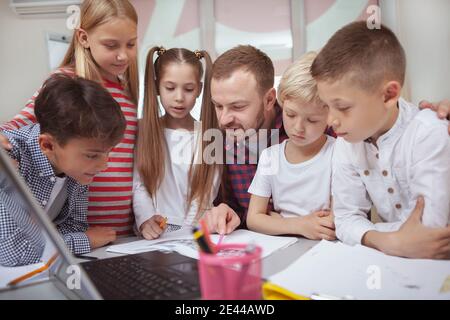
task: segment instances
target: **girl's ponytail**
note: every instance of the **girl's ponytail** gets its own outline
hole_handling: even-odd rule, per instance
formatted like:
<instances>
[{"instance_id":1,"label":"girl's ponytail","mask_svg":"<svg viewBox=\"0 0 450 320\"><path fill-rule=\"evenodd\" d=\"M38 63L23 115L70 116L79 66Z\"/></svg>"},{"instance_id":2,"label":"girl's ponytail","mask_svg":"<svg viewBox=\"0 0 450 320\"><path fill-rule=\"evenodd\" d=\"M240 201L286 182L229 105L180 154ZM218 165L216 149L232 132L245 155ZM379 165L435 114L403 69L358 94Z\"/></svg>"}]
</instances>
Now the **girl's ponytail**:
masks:
<instances>
[{"instance_id":1,"label":"girl's ponytail","mask_svg":"<svg viewBox=\"0 0 450 320\"><path fill-rule=\"evenodd\" d=\"M160 114L160 110L157 98L157 84L153 59L155 54L162 48L153 46L147 54L145 74L145 85L143 109L143 116L139 123L138 135L136 153L137 168L144 184L148 192L152 199L156 199L156 193L164 176L165 145L164 128Z\"/></svg>"},{"instance_id":2,"label":"girl's ponytail","mask_svg":"<svg viewBox=\"0 0 450 320\"><path fill-rule=\"evenodd\" d=\"M203 90L203 95L200 119L202 128L199 137L197 156L199 162L197 165L194 160L191 166L189 175L190 187L190 191L188 195L188 206L190 206L194 200L198 202L198 211L196 217L197 221L203 212L208 209L210 204L215 199L210 199L211 191L214 185L214 180L216 175L221 173L217 171L221 168L218 163L212 163L211 159L205 159L203 152L209 144L213 143L217 144L219 141L208 142L203 139L204 133L208 130L218 128L218 123L214 107L212 103L211 92L212 64L211 58L207 51L203 50L201 51L195 51L196 55L199 59L203 58L205 62L205 72ZM223 145L217 145L215 150L222 150Z\"/></svg>"}]
</instances>

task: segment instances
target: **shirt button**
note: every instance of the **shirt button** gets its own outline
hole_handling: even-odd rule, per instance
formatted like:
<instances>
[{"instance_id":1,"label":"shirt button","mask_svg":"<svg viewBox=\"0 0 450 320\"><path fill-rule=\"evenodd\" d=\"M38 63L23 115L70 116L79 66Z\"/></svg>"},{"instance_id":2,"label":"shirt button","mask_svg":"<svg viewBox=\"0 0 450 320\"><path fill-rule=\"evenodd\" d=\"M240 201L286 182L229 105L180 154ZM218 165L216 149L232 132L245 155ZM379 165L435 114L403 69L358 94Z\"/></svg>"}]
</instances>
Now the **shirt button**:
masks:
<instances>
[{"instance_id":1,"label":"shirt button","mask_svg":"<svg viewBox=\"0 0 450 320\"><path fill-rule=\"evenodd\" d=\"M38 174L40 175L38 176L43 177L43 173L42 172Z\"/></svg>"},{"instance_id":2,"label":"shirt button","mask_svg":"<svg viewBox=\"0 0 450 320\"><path fill-rule=\"evenodd\" d=\"M384 170L382 171L382 175L386 177L388 175L388 171Z\"/></svg>"},{"instance_id":3,"label":"shirt button","mask_svg":"<svg viewBox=\"0 0 450 320\"><path fill-rule=\"evenodd\" d=\"M370 173L370 171L369 170L365 170L364 173L364 175L368 176Z\"/></svg>"},{"instance_id":4,"label":"shirt button","mask_svg":"<svg viewBox=\"0 0 450 320\"><path fill-rule=\"evenodd\" d=\"M50 180L51 182L55 182L56 181L55 177L51 177Z\"/></svg>"},{"instance_id":5,"label":"shirt button","mask_svg":"<svg viewBox=\"0 0 450 320\"><path fill-rule=\"evenodd\" d=\"M402 208L401 204L396 204L395 207L397 209L401 209Z\"/></svg>"},{"instance_id":6,"label":"shirt button","mask_svg":"<svg viewBox=\"0 0 450 320\"><path fill-rule=\"evenodd\" d=\"M378 160L379 158L379 154L377 152L376 157Z\"/></svg>"},{"instance_id":7,"label":"shirt button","mask_svg":"<svg viewBox=\"0 0 450 320\"><path fill-rule=\"evenodd\" d=\"M43 204L45 206L47 203L46 199L45 201L44 199L42 202L42 206Z\"/></svg>"},{"instance_id":8,"label":"shirt button","mask_svg":"<svg viewBox=\"0 0 450 320\"><path fill-rule=\"evenodd\" d=\"M394 189L393 188L389 188L387 189L388 193L392 194L393 192L394 194Z\"/></svg>"}]
</instances>

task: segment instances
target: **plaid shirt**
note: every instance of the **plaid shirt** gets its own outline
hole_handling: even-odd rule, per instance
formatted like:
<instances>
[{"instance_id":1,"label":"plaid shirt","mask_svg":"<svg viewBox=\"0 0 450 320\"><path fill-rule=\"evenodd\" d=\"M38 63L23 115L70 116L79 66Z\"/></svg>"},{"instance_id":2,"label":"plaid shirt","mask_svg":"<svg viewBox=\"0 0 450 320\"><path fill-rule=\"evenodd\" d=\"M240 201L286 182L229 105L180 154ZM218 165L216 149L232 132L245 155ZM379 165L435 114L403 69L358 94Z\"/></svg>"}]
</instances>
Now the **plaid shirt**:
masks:
<instances>
[{"instance_id":1,"label":"plaid shirt","mask_svg":"<svg viewBox=\"0 0 450 320\"><path fill-rule=\"evenodd\" d=\"M224 166L221 189L217 198L214 203L217 205L223 202L230 206L239 216L241 220L240 228L247 228L246 223L247 213L251 196L248 192L249 188L256 173L257 167L257 162L261 153L265 148L261 148L259 142L255 144L258 146L257 151L251 151L251 144L246 144L245 151L235 145L227 147L225 144L226 164ZM276 116L271 130L267 131L268 143L267 147L281 143L288 138L283 125L282 110L280 106L276 103L275 108ZM335 137L335 134L331 128L328 128L326 132L329 135ZM273 211L272 197L270 198L268 211ZM258 133L258 139L262 136Z\"/></svg>"},{"instance_id":2,"label":"plaid shirt","mask_svg":"<svg viewBox=\"0 0 450 320\"><path fill-rule=\"evenodd\" d=\"M38 203L44 208L49 201L56 179L54 171L46 156L42 153L38 143L38 137L40 133L40 127L37 123L14 131L6 130L2 132L8 139L13 147L9 155L19 163L19 173L24 179ZM11 199L2 192L0 196L0 263L6 265L21 265L39 262L40 255L43 247L42 238L37 228L23 228L24 222L28 219L23 216L23 210L19 210L15 205L11 203ZM83 254L91 251L89 240L85 232L88 228L87 217L88 195L88 186L83 186L71 178L67 176L67 198L61 211L54 222L70 251L76 254Z\"/></svg>"},{"instance_id":3,"label":"plaid shirt","mask_svg":"<svg viewBox=\"0 0 450 320\"><path fill-rule=\"evenodd\" d=\"M247 193L257 169L257 163L260 153L264 150L259 145L259 141L252 143L247 141L245 148L241 148L236 144L229 146L225 145L226 163L224 166L221 189L218 197L215 201L216 205L223 202L230 206L239 216L241 220L240 228L246 228L246 217L251 195ZM274 122L271 129L267 133L268 144L267 147L283 142L288 137L284 129L282 121L282 110L277 103L275 109L276 114ZM257 131L258 140L263 136ZM271 200L268 209L273 210ZM256 150L251 150L254 146ZM246 140L252 140L251 138Z\"/></svg>"}]
</instances>

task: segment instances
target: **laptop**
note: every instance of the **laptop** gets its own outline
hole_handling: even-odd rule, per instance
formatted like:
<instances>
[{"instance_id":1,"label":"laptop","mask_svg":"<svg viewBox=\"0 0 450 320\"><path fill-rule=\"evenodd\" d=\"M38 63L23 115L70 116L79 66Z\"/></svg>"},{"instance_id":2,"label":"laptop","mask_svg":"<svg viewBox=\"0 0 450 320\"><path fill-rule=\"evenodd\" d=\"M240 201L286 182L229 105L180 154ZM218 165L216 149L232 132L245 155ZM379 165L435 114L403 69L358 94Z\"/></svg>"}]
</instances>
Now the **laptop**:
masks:
<instances>
[{"instance_id":1,"label":"laptop","mask_svg":"<svg viewBox=\"0 0 450 320\"><path fill-rule=\"evenodd\" d=\"M49 276L37 281L29 281L25 284L11 285L0 289L0 299L136 299L173 300L198 299L200 295L197 264L197 260L174 253L168 253L156 251L78 263L68 249L52 222L37 203L27 186L14 167L9 157L4 151L0 149L0 191L6 194L16 202L23 210L14 214L16 219L21 219L20 214L27 215L27 219L36 224L46 241L44 252L54 252L58 255L57 262L50 269Z\"/></svg>"}]
</instances>

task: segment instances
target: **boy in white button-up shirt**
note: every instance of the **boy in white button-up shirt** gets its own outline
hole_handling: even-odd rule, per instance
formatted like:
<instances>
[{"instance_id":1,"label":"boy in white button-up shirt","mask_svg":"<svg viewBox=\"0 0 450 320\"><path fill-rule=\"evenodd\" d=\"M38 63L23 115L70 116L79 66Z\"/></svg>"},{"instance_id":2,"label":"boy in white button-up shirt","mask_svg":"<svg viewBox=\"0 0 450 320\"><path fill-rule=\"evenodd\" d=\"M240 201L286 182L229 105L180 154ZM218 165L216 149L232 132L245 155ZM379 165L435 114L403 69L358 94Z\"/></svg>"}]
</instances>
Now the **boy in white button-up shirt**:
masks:
<instances>
[{"instance_id":1,"label":"boy in white button-up shirt","mask_svg":"<svg viewBox=\"0 0 450 320\"><path fill-rule=\"evenodd\" d=\"M311 69L312 73L318 84L319 97L330 107L328 122L333 127L338 137L333 158L333 210L335 215L336 233L339 239L348 244L363 244L393 255L417 258L449 258L450 242L448 238L431 241L425 237L424 228L446 228L449 222L450 206L450 138L447 130L448 122L437 118L433 111L427 110L422 111L399 97L404 80L406 61L404 51L394 34L387 28L369 30L363 21L350 24L336 32L319 54ZM373 204L383 222L374 224L367 218ZM422 227L418 223L423 208Z\"/></svg>"}]
</instances>

